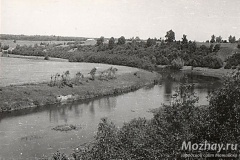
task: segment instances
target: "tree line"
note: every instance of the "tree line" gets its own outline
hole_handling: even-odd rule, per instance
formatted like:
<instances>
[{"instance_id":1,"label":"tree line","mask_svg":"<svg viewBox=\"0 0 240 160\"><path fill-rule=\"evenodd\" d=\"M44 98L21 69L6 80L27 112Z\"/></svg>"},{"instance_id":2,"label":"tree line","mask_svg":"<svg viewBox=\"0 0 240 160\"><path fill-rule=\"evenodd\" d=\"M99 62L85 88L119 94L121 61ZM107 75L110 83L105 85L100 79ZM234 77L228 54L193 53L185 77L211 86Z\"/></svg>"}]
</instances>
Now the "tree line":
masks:
<instances>
[{"instance_id":1,"label":"tree line","mask_svg":"<svg viewBox=\"0 0 240 160\"><path fill-rule=\"evenodd\" d=\"M37 35L16 35L4 34L0 34L0 39L5 40L14 40L16 43L16 40L20 40L37 41L84 41L88 38L84 37L71 37L57 36L53 35L49 36Z\"/></svg>"},{"instance_id":2,"label":"tree line","mask_svg":"<svg viewBox=\"0 0 240 160\"><path fill-rule=\"evenodd\" d=\"M228 42L227 40L223 40L221 36L218 36L212 35L210 41L208 40L205 42L210 43L208 42L213 43L235 43L239 42L240 44L240 38L237 40L235 36L230 35L228 38Z\"/></svg>"},{"instance_id":3,"label":"tree line","mask_svg":"<svg viewBox=\"0 0 240 160\"><path fill-rule=\"evenodd\" d=\"M177 41L175 39L175 34L173 30L169 30L166 34L164 39L149 38L145 41L139 39L139 37L127 39L123 36L116 39L112 37L107 41L103 36L98 38L95 46L85 45L75 42L63 47L54 45L49 45L42 43L41 45L29 46L17 46L12 52L12 54L32 55L39 56L46 56L52 57L65 58L72 62L86 62L105 63L135 67L152 70L158 65L167 65L175 69L181 69L185 65L196 67L200 67L219 68L223 67L223 61L217 56L217 52L221 49L221 43L212 43L207 46L203 44L199 46L196 41L192 41L187 39L187 35L184 34L181 40Z\"/></svg>"}]
</instances>

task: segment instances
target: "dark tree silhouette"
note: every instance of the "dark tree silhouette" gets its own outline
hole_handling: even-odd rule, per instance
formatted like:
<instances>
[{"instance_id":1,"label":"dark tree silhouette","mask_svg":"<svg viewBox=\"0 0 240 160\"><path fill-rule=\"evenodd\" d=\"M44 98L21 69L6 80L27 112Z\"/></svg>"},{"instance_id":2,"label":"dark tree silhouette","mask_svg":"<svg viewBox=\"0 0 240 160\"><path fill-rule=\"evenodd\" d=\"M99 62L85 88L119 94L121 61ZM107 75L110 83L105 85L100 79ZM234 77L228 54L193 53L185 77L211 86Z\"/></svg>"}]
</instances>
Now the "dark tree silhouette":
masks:
<instances>
[{"instance_id":1,"label":"dark tree silhouette","mask_svg":"<svg viewBox=\"0 0 240 160\"><path fill-rule=\"evenodd\" d=\"M175 33L171 30L167 32L165 38L166 36L166 42L171 42L175 41Z\"/></svg>"},{"instance_id":2,"label":"dark tree silhouette","mask_svg":"<svg viewBox=\"0 0 240 160\"><path fill-rule=\"evenodd\" d=\"M96 45L98 46L102 45L104 41L104 37L102 35L101 37L97 39L97 41Z\"/></svg>"},{"instance_id":3,"label":"dark tree silhouette","mask_svg":"<svg viewBox=\"0 0 240 160\"><path fill-rule=\"evenodd\" d=\"M126 40L124 36L120 36L122 37L118 38L118 44L120 45L125 44Z\"/></svg>"},{"instance_id":4,"label":"dark tree silhouette","mask_svg":"<svg viewBox=\"0 0 240 160\"><path fill-rule=\"evenodd\" d=\"M212 35L211 38L210 43L215 43L215 35Z\"/></svg>"},{"instance_id":5,"label":"dark tree silhouette","mask_svg":"<svg viewBox=\"0 0 240 160\"><path fill-rule=\"evenodd\" d=\"M113 49L115 42L114 36L113 38L112 36L109 40L108 47L109 49Z\"/></svg>"}]
</instances>

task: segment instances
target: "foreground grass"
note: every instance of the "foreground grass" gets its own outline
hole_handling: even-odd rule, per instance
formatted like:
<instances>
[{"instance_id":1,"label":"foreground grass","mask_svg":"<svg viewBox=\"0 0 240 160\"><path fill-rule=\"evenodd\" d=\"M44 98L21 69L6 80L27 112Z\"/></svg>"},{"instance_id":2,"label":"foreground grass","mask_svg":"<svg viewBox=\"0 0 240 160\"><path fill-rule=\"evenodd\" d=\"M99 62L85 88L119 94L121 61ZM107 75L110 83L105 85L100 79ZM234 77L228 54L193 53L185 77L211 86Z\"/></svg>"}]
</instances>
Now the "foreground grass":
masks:
<instances>
[{"instance_id":1,"label":"foreground grass","mask_svg":"<svg viewBox=\"0 0 240 160\"><path fill-rule=\"evenodd\" d=\"M111 79L107 81L96 78L95 80L89 80L89 78L85 78L82 80L82 84L77 85L73 85L72 87L65 86L61 88L56 86L52 87L49 86L48 83L32 84L19 85L15 86L0 87L0 112L16 110L26 108L43 106L49 104L60 103L57 97L59 96L63 96L67 97L66 102L71 101L88 99L98 97L110 95L119 94L131 91L136 90L146 85L154 84L159 77L158 77L157 73L150 72L142 70L138 70L137 72L124 73L120 75L117 75L117 79Z\"/></svg>"}]
</instances>

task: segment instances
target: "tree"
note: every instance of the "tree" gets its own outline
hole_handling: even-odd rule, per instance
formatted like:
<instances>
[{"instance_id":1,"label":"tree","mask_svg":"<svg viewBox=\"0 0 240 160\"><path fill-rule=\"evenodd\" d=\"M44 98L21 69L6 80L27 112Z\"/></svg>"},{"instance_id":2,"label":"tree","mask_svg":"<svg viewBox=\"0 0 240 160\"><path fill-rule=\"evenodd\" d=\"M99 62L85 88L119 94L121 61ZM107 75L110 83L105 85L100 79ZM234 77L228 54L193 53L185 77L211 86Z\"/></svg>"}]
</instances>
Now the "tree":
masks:
<instances>
[{"instance_id":1,"label":"tree","mask_svg":"<svg viewBox=\"0 0 240 160\"><path fill-rule=\"evenodd\" d=\"M113 38L112 36L109 40L108 47L109 49L113 49L115 42L114 36Z\"/></svg>"},{"instance_id":2,"label":"tree","mask_svg":"<svg viewBox=\"0 0 240 160\"><path fill-rule=\"evenodd\" d=\"M222 46L220 44L216 44L213 49L213 52L216 52L220 50L220 46Z\"/></svg>"},{"instance_id":3,"label":"tree","mask_svg":"<svg viewBox=\"0 0 240 160\"><path fill-rule=\"evenodd\" d=\"M231 36L231 34L228 39L229 39L229 43L235 43L236 41L236 40L235 36Z\"/></svg>"},{"instance_id":4,"label":"tree","mask_svg":"<svg viewBox=\"0 0 240 160\"><path fill-rule=\"evenodd\" d=\"M102 45L104 41L104 37L102 35L101 37L97 39L97 41L96 45L98 46Z\"/></svg>"},{"instance_id":5,"label":"tree","mask_svg":"<svg viewBox=\"0 0 240 160\"><path fill-rule=\"evenodd\" d=\"M197 47L195 40L194 42L189 41L188 48L190 53L194 53L196 51Z\"/></svg>"},{"instance_id":6,"label":"tree","mask_svg":"<svg viewBox=\"0 0 240 160\"><path fill-rule=\"evenodd\" d=\"M216 41L217 43L221 43L222 41L222 37L220 36L218 37L216 37Z\"/></svg>"},{"instance_id":7,"label":"tree","mask_svg":"<svg viewBox=\"0 0 240 160\"><path fill-rule=\"evenodd\" d=\"M214 45L212 43L209 48L209 51L212 52L213 52Z\"/></svg>"},{"instance_id":8,"label":"tree","mask_svg":"<svg viewBox=\"0 0 240 160\"><path fill-rule=\"evenodd\" d=\"M239 100L240 94L240 70L235 70L230 76L226 78L224 82L222 87L216 90L211 94L209 104L210 104L209 109L210 116L209 114L209 116L211 129L210 130L210 136L211 134L213 140L217 140L222 143L229 142L235 143L239 140L240 132L240 98Z\"/></svg>"},{"instance_id":9,"label":"tree","mask_svg":"<svg viewBox=\"0 0 240 160\"><path fill-rule=\"evenodd\" d=\"M164 41L169 42L173 42L175 39L175 33L171 30L167 32L165 38L166 36L166 40Z\"/></svg>"},{"instance_id":10,"label":"tree","mask_svg":"<svg viewBox=\"0 0 240 160\"><path fill-rule=\"evenodd\" d=\"M141 41L141 40L138 35L137 37L135 37L136 42L137 41Z\"/></svg>"},{"instance_id":11,"label":"tree","mask_svg":"<svg viewBox=\"0 0 240 160\"><path fill-rule=\"evenodd\" d=\"M212 35L211 38L210 43L215 43L215 35Z\"/></svg>"},{"instance_id":12,"label":"tree","mask_svg":"<svg viewBox=\"0 0 240 160\"><path fill-rule=\"evenodd\" d=\"M122 37L118 38L118 44L120 45L125 44L126 40L124 36L120 36Z\"/></svg>"},{"instance_id":13,"label":"tree","mask_svg":"<svg viewBox=\"0 0 240 160\"><path fill-rule=\"evenodd\" d=\"M156 44L156 39L154 39L148 38L146 45L148 47L149 47Z\"/></svg>"},{"instance_id":14,"label":"tree","mask_svg":"<svg viewBox=\"0 0 240 160\"><path fill-rule=\"evenodd\" d=\"M4 50L8 50L9 49L9 45L5 45L1 48Z\"/></svg>"},{"instance_id":15,"label":"tree","mask_svg":"<svg viewBox=\"0 0 240 160\"><path fill-rule=\"evenodd\" d=\"M184 34L183 33L182 44L188 44L188 41L186 37L188 36Z\"/></svg>"}]
</instances>

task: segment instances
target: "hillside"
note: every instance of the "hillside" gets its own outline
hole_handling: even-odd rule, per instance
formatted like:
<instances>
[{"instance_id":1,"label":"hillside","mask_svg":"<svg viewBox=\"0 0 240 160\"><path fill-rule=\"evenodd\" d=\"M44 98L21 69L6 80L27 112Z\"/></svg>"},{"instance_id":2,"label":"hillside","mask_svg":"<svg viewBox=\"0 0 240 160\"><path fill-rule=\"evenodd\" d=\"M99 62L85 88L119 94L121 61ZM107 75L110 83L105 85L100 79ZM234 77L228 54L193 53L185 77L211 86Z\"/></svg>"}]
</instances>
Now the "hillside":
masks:
<instances>
[{"instance_id":1,"label":"hillside","mask_svg":"<svg viewBox=\"0 0 240 160\"><path fill-rule=\"evenodd\" d=\"M220 43L221 46L219 51L218 51L216 55L220 58L221 58L222 61L224 61L229 57L233 55L235 53L240 51L240 49L237 48L237 43ZM197 46L206 45L204 46L210 47L211 44L215 45L218 43L209 43L201 42L197 42Z\"/></svg>"}]
</instances>

